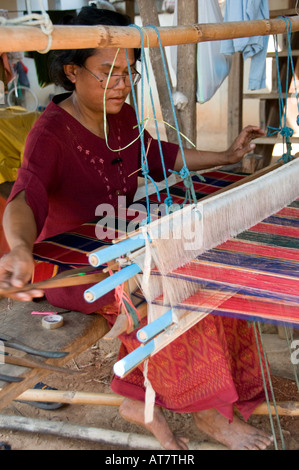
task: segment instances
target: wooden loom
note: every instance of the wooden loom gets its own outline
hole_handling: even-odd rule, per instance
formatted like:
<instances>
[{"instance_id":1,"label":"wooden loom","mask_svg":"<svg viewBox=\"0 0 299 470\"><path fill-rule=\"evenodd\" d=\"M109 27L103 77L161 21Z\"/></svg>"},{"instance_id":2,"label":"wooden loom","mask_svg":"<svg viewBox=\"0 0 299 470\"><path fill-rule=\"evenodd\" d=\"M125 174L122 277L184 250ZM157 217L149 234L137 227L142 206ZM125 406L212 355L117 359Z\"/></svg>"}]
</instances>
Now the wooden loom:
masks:
<instances>
[{"instance_id":1,"label":"wooden loom","mask_svg":"<svg viewBox=\"0 0 299 470\"><path fill-rule=\"evenodd\" d=\"M197 232L198 236L192 250L181 258L175 257L177 264L165 267L165 262L161 273L159 269L153 272L150 294L149 303L158 304L154 308L161 313L168 312L168 324L160 323L157 331L156 324L151 324L152 331L146 340L150 339L175 322L171 308L171 304L174 308L179 324L175 324L176 335L181 334L184 321L184 328L189 328L201 318L213 310L234 294L231 289L218 291L217 296L210 296L208 290L204 289L200 291L200 296L191 309L184 309L181 304L182 299L187 299L196 294L199 288L198 284L189 282L185 284L183 279L171 281L176 275L177 269L186 259L193 260L198 255L224 242L241 231L253 226L261 220L283 208L299 196L296 184L299 170L299 160L295 160L286 165L277 164L275 169L268 173L269 169L264 169L257 173L260 178L243 177L234 184L229 185L226 191L220 190L210 197L199 201L197 208L203 216ZM92 299L88 299L91 303L99 297L103 295L125 280L132 277L131 268L135 274L143 271L142 265L145 248L139 248L146 244L143 232L138 231L136 235L110 246L104 245L102 249L93 251L88 257L99 264L99 272L95 274L87 274L92 267L82 268L65 272L61 277L57 276L41 283L40 287L47 288L95 282L104 277L106 278L95 286L95 292L92 287L85 292L87 298L93 292ZM214 217L218 209L225 217L227 221L231 221L230 212L237 213L245 211L248 204L248 198L252 203L257 194L259 201L264 200L270 195L271 207L261 207L258 215L256 210L252 211L251 218L246 217L245 224L232 228L229 224L226 228L226 232L220 231L220 238L203 237L204 221ZM50 261L58 263L63 260L70 262L73 256L65 256L63 251L56 255L57 243L54 236L52 248L50 239L37 245L35 252L40 260ZM118 249L118 255L125 254L129 265L109 276L102 272L103 265L116 257ZM154 239L154 229L150 229L151 244L163 253L165 243L171 246L171 252L181 251L183 239ZM190 205L187 212L183 209L163 218L162 227L166 222L166 228L178 225L167 223L173 219L181 221L181 217L184 212L192 223L193 214L198 214L194 206ZM117 323L107 336L108 340L124 332L128 325L127 318L121 314ZM88 245L83 237L83 250L78 246L83 253L78 264L86 263L84 253L88 253ZM163 294L163 282L166 282L168 295L164 302L156 302L157 298ZM150 224L155 228L162 228L160 219ZM273 186L279 188L276 201L272 190ZM45 259L43 253L54 249L54 253ZM17 291L15 289L1 293L6 296ZM161 342L163 334L158 339L161 349L166 343ZM67 240L65 247L67 255L70 245ZM88 234L95 230L95 225L91 225ZM137 242L137 251L132 250L132 246ZM83 226L79 233L83 234L87 231ZM78 272L86 272L85 276L77 276ZM176 285L170 294L172 281ZM100 244L100 241L95 239L92 244ZM136 253L140 255L141 261L137 259ZM280 184L284 178L286 184ZM143 346L142 353L147 351ZM282 191L287 186L287 192ZM155 353L159 350L155 346ZM170 269L173 273L167 274ZM199 309L202 313L199 318ZM164 315L161 321L166 320ZM229 211L225 212L225 206ZM262 187L262 197L260 192Z\"/></svg>"},{"instance_id":2,"label":"wooden loom","mask_svg":"<svg viewBox=\"0 0 299 470\"><path fill-rule=\"evenodd\" d=\"M263 35L281 34L286 32L286 23L282 17L277 19L215 24L211 25L207 24L198 25L158 28L161 42L165 46L216 40ZM140 33L132 27L120 27L98 26L94 27L76 26L54 26L51 35L51 49L99 47L140 47L141 43ZM161 250L156 259L162 273L166 273L182 263L192 259L198 254L218 244L276 211L275 203L266 210L247 221L238 228L233 230L229 227L224 227L219 239L210 240L198 249L198 245L203 243L201 238L195 240L196 250L188 249L188 253L182 247L186 241L176 241L173 245L176 250L177 256L184 255L181 259L176 258L176 264L171 265L164 258L164 264L159 263L163 255L166 243L158 243L156 249ZM47 47L48 37L36 26L20 26L0 26L0 37L3 50L17 51L38 50ZM214 203L205 204L195 210L201 215L200 225L195 226L207 232L208 222L207 217L213 219L215 215L213 211L217 209L217 214L224 214L222 205L218 211L216 204L222 200L227 204L227 195ZM144 27L144 33L145 47L159 47L159 42L156 32L151 27ZM292 32L299 31L299 16L289 17ZM129 277L139 273L142 269L134 262L128 269ZM297 197L295 189L291 196L279 201L279 194L276 203L285 205ZM160 222L151 225L151 230L160 232L162 226ZM96 295L89 291L85 294L86 301L93 301ZM85 280L76 278L73 283L86 283L91 279L86 276ZM235 191L232 195L231 203L244 191ZM189 212L188 217L194 217L194 208L189 208L184 211ZM225 214L226 221L232 219L235 208L231 214ZM72 284L72 279L68 278L63 284L61 279L60 285ZM141 242L138 248L145 246L145 239L141 235ZM170 218L175 219L181 218L181 214L177 213ZM167 231L170 225L177 222L168 219ZM294 189L296 186L296 176L292 175L294 179ZM157 239L156 235L151 232L152 238ZM54 285L56 281L52 280L49 285ZM268 188L265 192L265 198L269 190ZM257 194L263 189L259 188ZM111 281L107 280L108 286ZM162 236L159 232L158 238ZM213 207L212 212L209 207ZM117 257L112 255L112 259ZM124 275L124 280L128 279ZM200 213L204 210L205 214ZM292 183L289 187L293 187Z\"/></svg>"},{"instance_id":3,"label":"wooden loom","mask_svg":"<svg viewBox=\"0 0 299 470\"><path fill-rule=\"evenodd\" d=\"M122 243L125 251L121 254L131 257L132 264L120 271L124 277L127 271L129 280L131 273L137 274L143 272L144 252L142 259L136 262L136 255L131 256L131 248L136 242L135 249L137 250L146 245L154 254L158 276L152 276L149 285L144 287L142 275L140 275L141 288L149 305L152 305L159 296L164 296L164 301L158 303L159 307L149 322L148 328L138 333L142 346L128 358L115 365L114 372L120 376L124 376L144 359L156 353L167 344L214 310L234 293L229 289L211 293L203 287L191 312L184 309L184 301L196 293L199 287L197 283L193 283L178 276L179 281L173 280L176 269L200 255L253 226L292 202L299 197L298 179L299 173L299 160L295 160L284 166L278 165L273 171L263 169L255 179L251 176L219 193L190 206L149 224L146 231L151 241L147 242L147 236L141 232L124 242L119 242L115 248L120 256ZM85 300L93 301L110 290L111 277L85 292ZM181 230L177 239L174 235L176 228L183 222L184 226L188 225L196 236L188 250L184 250L184 244L188 243L188 239L184 238ZM99 265L109 261L109 254L116 253L114 246L91 253L90 257L94 263L95 256ZM213 220L218 220L220 228L218 234ZM112 276L117 281L119 272ZM120 333L116 323L115 334ZM246 212L245 220L239 216ZM169 231L169 227L174 227L174 233ZM172 253L171 260L165 253ZM168 334L172 327L172 335ZM164 314L161 318L161 308ZM195 220L195 227L191 224ZM158 236L154 231L158 229Z\"/></svg>"},{"instance_id":4,"label":"wooden loom","mask_svg":"<svg viewBox=\"0 0 299 470\"><path fill-rule=\"evenodd\" d=\"M233 37L246 37L258 35L280 34L286 31L285 22L281 19L252 22L248 24L240 23L230 23L218 25L197 25L186 27L160 28L161 39L164 46L192 42L196 43L202 41L226 39ZM140 47L140 36L138 32L128 28L96 27L54 27L51 49L97 47ZM38 50L47 45L48 39L37 27L11 27L3 26L0 30L0 37L3 50L15 51L20 50ZM258 220L276 211L298 197L295 187L298 180L297 162L287 167L288 177L292 179L292 184L288 184L291 191L285 198L280 198L281 194L276 201L278 206L274 204L267 212L259 215ZM151 30L146 30L146 37L149 41L148 45L153 48L158 46L156 34ZM299 17L291 17L292 31L299 31ZM268 193L272 186L270 179L272 175L267 175ZM163 266L161 271L166 272L174 267ZM224 239L231 237L231 233L225 232ZM227 201L227 195L222 197L222 201ZM220 241L214 241L210 246L214 246ZM244 229L243 224L235 233ZM236 193L234 193L231 200L232 203ZM255 222L251 220L247 226ZM7 296L10 292L2 292ZM280 177L284 179L282 171ZM193 256L196 251L191 250ZM47 287L51 287L50 280ZM204 219L200 220L205 224ZM160 224L155 224L155 228ZM192 210L188 208L187 212Z\"/></svg>"}]
</instances>

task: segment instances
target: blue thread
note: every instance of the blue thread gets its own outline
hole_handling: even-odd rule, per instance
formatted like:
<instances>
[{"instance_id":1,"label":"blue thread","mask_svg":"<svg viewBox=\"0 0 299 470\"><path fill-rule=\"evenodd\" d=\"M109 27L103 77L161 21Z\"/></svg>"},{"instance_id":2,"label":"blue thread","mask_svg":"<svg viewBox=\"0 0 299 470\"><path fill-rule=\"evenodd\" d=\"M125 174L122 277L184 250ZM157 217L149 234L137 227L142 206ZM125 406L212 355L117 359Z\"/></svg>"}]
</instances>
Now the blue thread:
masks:
<instances>
[{"instance_id":1,"label":"blue thread","mask_svg":"<svg viewBox=\"0 0 299 470\"><path fill-rule=\"evenodd\" d=\"M149 198L148 191L148 179L154 184L157 194L160 203L160 196L158 188L153 178L149 175L149 171L147 159L144 142L144 78L143 70L144 62L144 54L143 39L141 36L141 101L141 120L140 120L135 90L133 86L131 88L135 111L137 119L137 123L140 135L141 147L141 165L142 173L145 179L146 205L147 203L147 219L140 224L151 222L151 218ZM132 85L132 81L131 68L128 67L130 79ZM127 63L129 64L127 49L125 51Z\"/></svg>"},{"instance_id":2,"label":"blue thread","mask_svg":"<svg viewBox=\"0 0 299 470\"><path fill-rule=\"evenodd\" d=\"M149 27L154 29L157 35L159 44L162 61L169 95L172 110L176 129L178 138L179 145L182 157L183 163L183 167L181 171L185 178L190 178L190 173L188 168L187 168L184 151L180 134L176 113L172 95L168 72L162 45L160 35L158 28L154 25L146 25ZM193 202L197 203L196 195L194 190L195 189L191 190L192 194ZM193 187L193 182L192 185Z\"/></svg>"},{"instance_id":3,"label":"blue thread","mask_svg":"<svg viewBox=\"0 0 299 470\"><path fill-rule=\"evenodd\" d=\"M139 31L141 38L141 120L139 117L138 107L134 87L132 87L132 93L137 120L141 143L141 167L142 173L145 179L145 186L147 209L147 219L142 221L140 225L144 225L151 221L150 208L148 190L148 179L154 184L157 194L159 202L161 201L158 188L156 184L149 174L148 164L144 142L144 80L143 67L145 67L146 75L149 84L149 77L147 65L144 56L144 43L142 29L133 23L130 27L135 27ZM172 95L166 64L160 37L157 27L152 25L147 25L156 31L158 37L166 81L172 109L181 153L183 161L183 166L180 172L178 173L172 170L167 171L178 174L183 179L186 190L186 196L182 205L184 205L187 201L197 203L197 200L190 171L187 167L178 124L174 105ZM160 137L157 122L153 98L150 87L150 96L157 135L157 139L161 158L163 172L166 185L167 197L164 201L168 214L174 204L170 194L165 165ZM131 83L133 84L130 67L128 67ZM129 65L127 50L125 50L127 62ZM205 179L200 176L203 181Z\"/></svg>"},{"instance_id":4,"label":"blue thread","mask_svg":"<svg viewBox=\"0 0 299 470\"><path fill-rule=\"evenodd\" d=\"M151 104L153 113L156 132L161 161L163 170L164 178L166 185L167 197L168 203L166 207L166 209L170 206L172 205L172 199L169 188L166 171L164 159L161 142L158 126L156 114L152 92L151 87L149 87L149 89ZM147 65L146 60L144 63L145 67L147 80L149 85L150 80L149 79L149 74ZM142 36L142 32L141 28L134 24L129 26L137 28L141 36Z\"/></svg>"},{"instance_id":5,"label":"blue thread","mask_svg":"<svg viewBox=\"0 0 299 470\"><path fill-rule=\"evenodd\" d=\"M286 148L286 151L279 160L284 161L286 163L294 159L291 154L292 147L290 139L293 135L293 129L287 126L287 105L289 77L289 69L291 68L294 83L297 102L298 113L299 109L298 95L296 85L296 80L293 61L292 55L291 44L291 24L290 19L285 17L280 17L285 21L286 25L288 44L287 69L286 78L286 98L284 104L281 80L279 69L279 65L278 42L277 35L274 36L275 53L276 63L278 78L279 110L280 122L280 127L276 128L269 126L268 127L267 137L273 135L280 133L283 139L283 144ZM299 115L297 115L297 125L299 125Z\"/></svg>"}]
</instances>

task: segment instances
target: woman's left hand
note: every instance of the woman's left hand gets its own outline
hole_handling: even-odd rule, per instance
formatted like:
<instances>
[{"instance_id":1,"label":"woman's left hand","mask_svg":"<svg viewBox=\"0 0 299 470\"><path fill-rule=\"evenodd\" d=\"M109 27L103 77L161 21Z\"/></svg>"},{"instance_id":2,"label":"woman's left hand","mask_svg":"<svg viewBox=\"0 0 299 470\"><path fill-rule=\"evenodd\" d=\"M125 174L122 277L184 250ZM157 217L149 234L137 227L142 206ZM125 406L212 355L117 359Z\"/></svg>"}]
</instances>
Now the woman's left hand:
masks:
<instances>
[{"instance_id":1,"label":"woman's left hand","mask_svg":"<svg viewBox=\"0 0 299 470\"><path fill-rule=\"evenodd\" d=\"M264 130L257 126L253 126L249 125L250 126L245 127L234 141L230 147L227 151L228 164L238 163L245 155L253 150L257 146L251 141L253 140L262 137L266 134Z\"/></svg>"}]
</instances>

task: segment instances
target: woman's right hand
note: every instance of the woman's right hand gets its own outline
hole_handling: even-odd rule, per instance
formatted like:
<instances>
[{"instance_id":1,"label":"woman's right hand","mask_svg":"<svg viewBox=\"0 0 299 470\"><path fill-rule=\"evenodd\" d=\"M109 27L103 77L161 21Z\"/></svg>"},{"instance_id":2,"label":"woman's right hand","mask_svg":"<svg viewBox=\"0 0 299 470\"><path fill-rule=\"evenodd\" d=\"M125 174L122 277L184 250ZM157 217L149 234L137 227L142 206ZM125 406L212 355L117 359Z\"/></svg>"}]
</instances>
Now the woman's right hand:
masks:
<instances>
[{"instance_id":1,"label":"woman's right hand","mask_svg":"<svg viewBox=\"0 0 299 470\"><path fill-rule=\"evenodd\" d=\"M2 257L0 261L0 291L14 287L20 289L31 281L34 270L34 261L32 253L24 243L16 246L7 254ZM13 294L9 294L9 297L16 300L25 301L29 301L36 297L42 297L44 294L43 290L34 289L24 292L21 291Z\"/></svg>"}]
</instances>

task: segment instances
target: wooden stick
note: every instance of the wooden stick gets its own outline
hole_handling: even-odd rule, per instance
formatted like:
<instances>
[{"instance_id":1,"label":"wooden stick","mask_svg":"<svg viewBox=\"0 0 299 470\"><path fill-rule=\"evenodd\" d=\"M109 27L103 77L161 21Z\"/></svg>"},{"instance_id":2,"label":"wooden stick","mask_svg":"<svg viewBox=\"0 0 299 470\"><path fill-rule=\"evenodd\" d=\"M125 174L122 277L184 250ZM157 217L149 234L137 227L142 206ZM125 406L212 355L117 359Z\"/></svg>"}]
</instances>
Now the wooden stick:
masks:
<instances>
[{"instance_id":1,"label":"wooden stick","mask_svg":"<svg viewBox=\"0 0 299 470\"><path fill-rule=\"evenodd\" d=\"M77 272L75 272L74 274L72 269L54 277L43 281L39 281L31 284L27 284L21 288L12 287L5 289L0 289L0 296L9 297L16 293L25 292L34 289L47 289L61 287L66 287L75 286L94 283L99 282L107 278L109 276L105 273L101 272L89 274L85 274L85 272L80 272L80 270L73 270ZM90 270L95 270L95 268L89 267Z\"/></svg>"},{"instance_id":2,"label":"wooden stick","mask_svg":"<svg viewBox=\"0 0 299 470\"><path fill-rule=\"evenodd\" d=\"M110 265L105 268L104 268L102 272L108 274L109 274L109 272L114 270L118 270L120 266L118 262L114 262L116 263L111 263Z\"/></svg>"},{"instance_id":3,"label":"wooden stick","mask_svg":"<svg viewBox=\"0 0 299 470\"><path fill-rule=\"evenodd\" d=\"M109 332L102 338L105 340L109 340L111 341L115 339L121 334L125 332L126 332L129 323L128 322L127 316L124 314L120 314L116 319L116 320L113 326Z\"/></svg>"},{"instance_id":4,"label":"wooden stick","mask_svg":"<svg viewBox=\"0 0 299 470\"><path fill-rule=\"evenodd\" d=\"M124 314L120 314L117 318L115 322L115 323L111 329L103 338L103 339L108 340L114 340L120 335L124 333L129 333L133 331L134 327L129 328L129 324L127 316ZM141 319L147 316L147 304L145 301L139 308L138 306L138 311Z\"/></svg>"},{"instance_id":5,"label":"wooden stick","mask_svg":"<svg viewBox=\"0 0 299 470\"><path fill-rule=\"evenodd\" d=\"M299 416L299 403L297 402L280 402L276 404L277 412L280 416ZM268 408L267 403L263 403L257 407L252 414L257 415L269 415L269 411ZM272 415L275 415L276 413L274 405L270 402L270 411Z\"/></svg>"},{"instance_id":6,"label":"wooden stick","mask_svg":"<svg viewBox=\"0 0 299 470\"><path fill-rule=\"evenodd\" d=\"M261 36L285 33L287 26L285 20L281 18L263 20L232 22L166 27L159 27L158 30L160 35L162 46L167 46L246 37ZM67 26L55 25L52 34L51 49L113 48L137 48L141 46L140 32L134 27L94 26ZM1 51L39 51L48 48L48 37L38 26L0 26L0 37ZM150 27L144 27L144 46L159 47L159 41L155 30ZM299 18L297 15L289 18L292 32L299 31Z\"/></svg>"},{"instance_id":7,"label":"wooden stick","mask_svg":"<svg viewBox=\"0 0 299 470\"><path fill-rule=\"evenodd\" d=\"M274 164L261 169L250 175L246 176L240 180L233 183L226 187L222 188L219 190L215 192L200 199L199 202L220 194L224 192L226 192L230 190L254 180L282 166L283 164L282 162L278 162Z\"/></svg>"},{"instance_id":8,"label":"wooden stick","mask_svg":"<svg viewBox=\"0 0 299 470\"><path fill-rule=\"evenodd\" d=\"M16 399L18 401L33 401L44 402L59 403L83 405L94 405L115 406L119 406L125 398L116 394L98 393L75 391L55 390L51 390L29 389L19 395Z\"/></svg>"}]
</instances>

